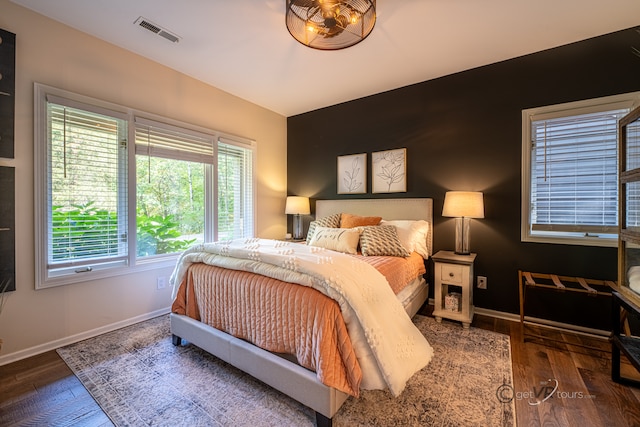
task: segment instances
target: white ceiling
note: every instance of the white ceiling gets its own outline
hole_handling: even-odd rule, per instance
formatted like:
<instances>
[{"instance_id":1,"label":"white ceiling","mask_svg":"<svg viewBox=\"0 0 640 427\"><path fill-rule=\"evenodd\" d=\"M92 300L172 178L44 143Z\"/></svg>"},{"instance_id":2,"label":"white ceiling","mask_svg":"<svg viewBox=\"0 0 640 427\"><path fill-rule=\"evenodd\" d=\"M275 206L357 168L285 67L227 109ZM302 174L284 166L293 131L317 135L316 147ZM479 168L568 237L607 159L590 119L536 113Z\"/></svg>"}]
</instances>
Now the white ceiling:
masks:
<instances>
[{"instance_id":1,"label":"white ceiling","mask_svg":"<svg viewBox=\"0 0 640 427\"><path fill-rule=\"evenodd\" d=\"M285 27L285 0L11 0L16 3L82 31L151 59L225 91L286 116L290 116L549 48L639 25L640 0L377 0L378 19L371 35L358 45L339 51L319 51L304 46L293 39ZM172 43L134 24L140 15L181 37L180 43Z\"/></svg>"}]
</instances>

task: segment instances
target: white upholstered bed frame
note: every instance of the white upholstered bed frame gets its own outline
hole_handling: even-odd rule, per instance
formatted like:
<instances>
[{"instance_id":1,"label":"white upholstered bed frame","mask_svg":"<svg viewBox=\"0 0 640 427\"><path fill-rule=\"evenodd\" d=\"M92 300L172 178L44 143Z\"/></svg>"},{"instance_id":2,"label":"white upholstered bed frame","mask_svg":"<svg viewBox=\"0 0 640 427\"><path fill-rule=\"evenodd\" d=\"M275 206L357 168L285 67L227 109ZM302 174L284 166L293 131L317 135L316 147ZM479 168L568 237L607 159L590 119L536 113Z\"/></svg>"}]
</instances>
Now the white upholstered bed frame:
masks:
<instances>
[{"instance_id":1,"label":"white upholstered bed frame","mask_svg":"<svg viewBox=\"0 0 640 427\"><path fill-rule=\"evenodd\" d=\"M176 346L184 339L280 391L315 411L318 426L330 426L332 418L349 395L320 383L315 373L297 364L186 316L172 313L170 317L173 342ZM432 198L406 198L404 199L360 199L320 200L316 201L316 218L320 218L333 214L342 212L369 216L380 216L387 220L425 220L430 223L428 241L429 254L432 254L432 245L433 213ZM424 283L413 292L410 298L404 304L407 312L412 318L428 298L428 283Z\"/></svg>"}]
</instances>

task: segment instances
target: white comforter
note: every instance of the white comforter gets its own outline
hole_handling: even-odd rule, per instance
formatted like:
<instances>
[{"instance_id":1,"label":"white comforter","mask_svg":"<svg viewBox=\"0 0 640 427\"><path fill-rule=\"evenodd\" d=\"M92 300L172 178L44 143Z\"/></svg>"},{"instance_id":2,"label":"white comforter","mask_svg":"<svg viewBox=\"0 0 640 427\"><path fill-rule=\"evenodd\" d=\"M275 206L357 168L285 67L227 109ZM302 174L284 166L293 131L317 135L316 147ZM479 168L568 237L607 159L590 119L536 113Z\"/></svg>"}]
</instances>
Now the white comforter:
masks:
<instances>
[{"instance_id":1,"label":"white comforter","mask_svg":"<svg viewBox=\"0 0 640 427\"><path fill-rule=\"evenodd\" d=\"M362 389L389 389L394 396L398 396L403 390L408 380L413 374L427 365L433 356L433 349L411 320L394 294L383 275L370 265L354 257L341 253L301 244L261 239L240 239L194 246L182 254L171 277L175 292L191 263L204 263L230 269L249 271L265 276L314 288L337 301L340 306L363 373Z\"/></svg>"}]
</instances>

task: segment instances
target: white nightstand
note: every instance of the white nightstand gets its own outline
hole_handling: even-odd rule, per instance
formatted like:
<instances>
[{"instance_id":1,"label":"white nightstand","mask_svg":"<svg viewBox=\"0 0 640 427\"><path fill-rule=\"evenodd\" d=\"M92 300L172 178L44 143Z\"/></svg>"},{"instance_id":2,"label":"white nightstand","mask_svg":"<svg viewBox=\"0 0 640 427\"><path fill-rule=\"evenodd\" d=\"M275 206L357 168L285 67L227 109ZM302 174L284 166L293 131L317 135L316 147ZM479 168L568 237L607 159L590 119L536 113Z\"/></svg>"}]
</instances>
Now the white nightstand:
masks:
<instances>
[{"instance_id":1,"label":"white nightstand","mask_svg":"<svg viewBox=\"0 0 640 427\"><path fill-rule=\"evenodd\" d=\"M472 321L474 313L473 298L473 280L474 276L473 267L476 256L475 252L468 255L458 255L451 251L440 251L432 256L434 263L434 308L433 315L439 323L444 318L462 322L464 328L468 328Z\"/></svg>"}]
</instances>

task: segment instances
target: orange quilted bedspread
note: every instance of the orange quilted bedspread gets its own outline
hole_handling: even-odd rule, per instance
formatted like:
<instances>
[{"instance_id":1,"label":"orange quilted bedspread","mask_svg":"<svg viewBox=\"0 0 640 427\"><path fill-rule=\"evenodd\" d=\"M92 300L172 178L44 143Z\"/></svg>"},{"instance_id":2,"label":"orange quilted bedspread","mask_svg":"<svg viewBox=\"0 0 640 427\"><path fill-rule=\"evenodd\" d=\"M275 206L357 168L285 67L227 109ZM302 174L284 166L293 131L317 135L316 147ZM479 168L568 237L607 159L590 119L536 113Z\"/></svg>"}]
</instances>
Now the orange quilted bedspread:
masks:
<instances>
[{"instance_id":1,"label":"orange quilted bedspread","mask_svg":"<svg viewBox=\"0 0 640 427\"><path fill-rule=\"evenodd\" d=\"M188 316L272 352L290 354L296 357L299 364L315 372L321 383L358 397L362 374L338 304L334 300L311 288L251 273L197 263L191 266L179 288L172 306L172 312ZM395 294L399 292L406 283L425 271L422 257L417 258L359 257L373 265L388 279Z\"/></svg>"},{"instance_id":2,"label":"orange quilted bedspread","mask_svg":"<svg viewBox=\"0 0 640 427\"><path fill-rule=\"evenodd\" d=\"M358 397L362 374L339 307L337 303L314 289L250 273L201 264L194 264L189 269L172 306L172 312L187 315L225 332L248 341L268 351L295 355L300 365L316 372L321 383ZM201 304L195 301L208 301Z\"/></svg>"},{"instance_id":3,"label":"orange quilted bedspread","mask_svg":"<svg viewBox=\"0 0 640 427\"><path fill-rule=\"evenodd\" d=\"M414 251L408 258L384 256L369 256L353 255L375 267L380 273L384 275L391 287L394 293L397 294L411 281L420 275L424 274L426 271L423 257Z\"/></svg>"}]
</instances>

